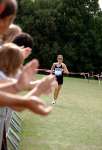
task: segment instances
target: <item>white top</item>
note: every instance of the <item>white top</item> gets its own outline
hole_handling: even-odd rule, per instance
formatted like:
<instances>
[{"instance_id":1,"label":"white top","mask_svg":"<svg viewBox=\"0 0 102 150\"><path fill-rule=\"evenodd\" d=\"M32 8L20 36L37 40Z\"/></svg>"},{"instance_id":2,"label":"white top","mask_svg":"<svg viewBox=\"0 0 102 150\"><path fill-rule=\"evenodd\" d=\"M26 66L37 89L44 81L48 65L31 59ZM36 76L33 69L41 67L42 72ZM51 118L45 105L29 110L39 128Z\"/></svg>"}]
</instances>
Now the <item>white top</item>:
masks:
<instances>
[{"instance_id":1,"label":"white top","mask_svg":"<svg viewBox=\"0 0 102 150\"><path fill-rule=\"evenodd\" d=\"M0 70L0 80L5 80L9 78L3 73L4 72Z\"/></svg>"},{"instance_id":2,"label":"white top","mask_svg":"<svg viewBox=\"0 0 102 150\"><path fill-rule=\"evenodd\" d=\"M9 80L10 81L17 82L17 79L10 77L12 78L10 78L3 73L4 72L0 70L0 80Z\"/></svg>"}]
</instances>

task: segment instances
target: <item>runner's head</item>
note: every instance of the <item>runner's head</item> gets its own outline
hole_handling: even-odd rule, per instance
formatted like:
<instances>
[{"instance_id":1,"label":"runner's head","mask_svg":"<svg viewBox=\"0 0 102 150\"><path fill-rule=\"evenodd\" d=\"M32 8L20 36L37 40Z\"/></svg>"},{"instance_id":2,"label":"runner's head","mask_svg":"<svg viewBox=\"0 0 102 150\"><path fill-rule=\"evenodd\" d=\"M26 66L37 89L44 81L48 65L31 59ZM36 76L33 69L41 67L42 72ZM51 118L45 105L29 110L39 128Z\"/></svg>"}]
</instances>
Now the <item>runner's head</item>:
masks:
<instances>
[{"instance_id":1,"label":"runner's head","mask_svg":"<svg viewBox=\"0 0 102 150\"><path fill-rule=\"evenodd\" d=\"M57 55L57 61L60 63L64 62L63 61L63 55Z\"/></svg>"}]
</instances>

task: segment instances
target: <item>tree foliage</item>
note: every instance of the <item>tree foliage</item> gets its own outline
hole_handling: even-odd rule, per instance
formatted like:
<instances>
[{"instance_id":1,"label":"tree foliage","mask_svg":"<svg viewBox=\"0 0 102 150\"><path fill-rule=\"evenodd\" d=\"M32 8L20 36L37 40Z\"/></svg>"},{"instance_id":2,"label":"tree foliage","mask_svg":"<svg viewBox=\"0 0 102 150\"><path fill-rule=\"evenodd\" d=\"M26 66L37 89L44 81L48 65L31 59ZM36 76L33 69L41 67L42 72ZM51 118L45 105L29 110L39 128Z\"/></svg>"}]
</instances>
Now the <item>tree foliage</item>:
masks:
<instances>
[{"instance_id":1,"label":"tree foliage","mask_svg":"<svg viewBox=\"0 0 102 150\"><path fill-rule=\"evenodd\" d=\"M85 71L89 71L100 72L102 69L102 17L102 13L99 8L97 0L34 0L18 0L18 4L19 10L17 16L16 23L20 25L23 29L26 32L30 33L32 36L34 40L34 46L32 54L33 55L29 58L35 57L39 59L41 66L41 67L50 68L52 63L57 60L56 59L56 55L60 53L64 55L64 61L71 71L79 71L77 72Z\"/></svg>"}]
</instances>

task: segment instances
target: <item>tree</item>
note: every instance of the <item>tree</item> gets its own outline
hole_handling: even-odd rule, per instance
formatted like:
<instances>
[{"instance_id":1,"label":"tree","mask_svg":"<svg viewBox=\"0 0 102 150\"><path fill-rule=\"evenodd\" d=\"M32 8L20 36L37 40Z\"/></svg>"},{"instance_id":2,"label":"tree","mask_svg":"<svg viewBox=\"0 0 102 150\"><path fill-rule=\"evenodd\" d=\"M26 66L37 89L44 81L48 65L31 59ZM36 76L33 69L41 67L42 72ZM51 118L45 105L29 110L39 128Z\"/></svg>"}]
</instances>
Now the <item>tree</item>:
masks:
<instances>
[{"instance_id":1,"label":"tree","mask_svg":"<svg viewBox=\"0 0 102 150\"><path fill-rule=\"evenodd\" d=\"M21 1L19 0L19 11L18 13L16 22L27 32L31 34L34 40L34 49L31 57L30 58L34 57L38 58L41 63L41 67L49 68L51 67L51 63L56 59L56 55L59 53L63 54L65 63L71 68L71 71L79 71L77 72L85 71L89 71L91 70L96 72L102 69L101 58L102 60L102 49L101 51L102 43L102 32L100 33L102 29L102 13L99 8L97 0L37 0L33 2L32 0L23 0Z\"/></svg>"}]
</instances>

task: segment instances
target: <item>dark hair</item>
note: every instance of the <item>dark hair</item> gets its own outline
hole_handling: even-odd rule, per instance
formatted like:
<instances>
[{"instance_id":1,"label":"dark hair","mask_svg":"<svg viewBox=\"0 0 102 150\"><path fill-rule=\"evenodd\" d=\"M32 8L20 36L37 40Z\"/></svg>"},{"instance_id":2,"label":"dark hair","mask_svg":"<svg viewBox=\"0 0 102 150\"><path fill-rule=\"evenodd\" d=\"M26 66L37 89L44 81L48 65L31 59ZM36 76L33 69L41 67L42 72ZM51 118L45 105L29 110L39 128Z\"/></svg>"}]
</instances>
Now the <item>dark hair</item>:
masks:
<instances>
[{"instance_id":1,"label":"dark hair","mask_svg":"<svg viewBox=\"0 0 102 150\"><path fill-rule=\"evenodd\" d=\"M16 14L17 8L17 4L16 0L12 0L5 2L4 6L5 5L4 9L0 15L0 19L2 19L6 17L11 15Z\"/></svg>"},{"instance_id":2,"label":"dark hair","mask_svg":"<svg viewBox=\"0 0 102 150\"><path fill-rule=\"evenodd\" d=\"M15 37L15 40L14 38L13 43L18 44L16 45L21 46L33 48L33 40L31 36L27 33L23 33L25 32L22 33Z\"/></svg>"}]
</instances>

